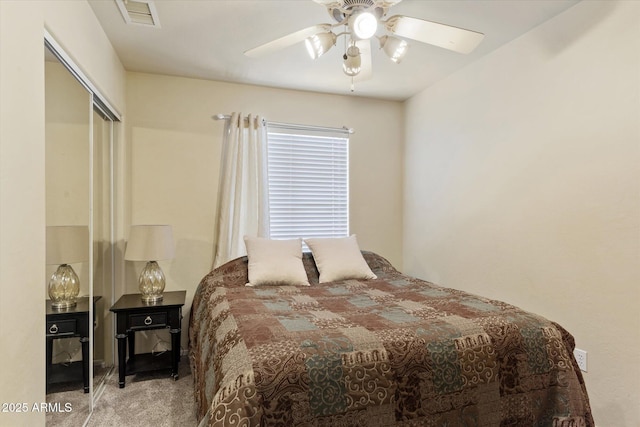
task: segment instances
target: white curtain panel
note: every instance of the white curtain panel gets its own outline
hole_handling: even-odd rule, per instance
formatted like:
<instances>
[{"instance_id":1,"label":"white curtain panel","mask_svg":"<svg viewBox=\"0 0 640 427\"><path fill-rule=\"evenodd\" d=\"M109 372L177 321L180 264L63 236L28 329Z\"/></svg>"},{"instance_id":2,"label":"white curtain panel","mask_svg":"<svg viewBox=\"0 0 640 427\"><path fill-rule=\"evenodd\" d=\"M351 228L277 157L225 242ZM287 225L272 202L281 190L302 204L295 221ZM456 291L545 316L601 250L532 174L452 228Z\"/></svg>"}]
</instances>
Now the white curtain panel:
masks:
<instances>
[{"instance_id":1,"label":"white curtain panel","mask_svg":"<svg viewBox=\"0 0 640 427\"><path fill-rule=\"evenodd\" d=\"M213 268L217 267L231 260L246 254L243 236L268 237L268 187L266 169L267 153L266 124L260 116L254 115L245 116L240 113L233 113L225 123L222 149L215 236L214 237L214 255Z\"/></svg>"}]
</instances>

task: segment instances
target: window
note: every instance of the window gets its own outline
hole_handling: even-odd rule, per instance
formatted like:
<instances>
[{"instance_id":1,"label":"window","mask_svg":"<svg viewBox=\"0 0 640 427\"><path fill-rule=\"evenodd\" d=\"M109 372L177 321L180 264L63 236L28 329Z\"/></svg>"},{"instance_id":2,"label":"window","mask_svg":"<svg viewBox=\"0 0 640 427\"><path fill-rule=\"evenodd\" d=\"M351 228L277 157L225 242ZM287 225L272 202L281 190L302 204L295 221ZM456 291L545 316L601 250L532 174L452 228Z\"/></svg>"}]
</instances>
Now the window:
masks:
<instances>
[{"instance_id":1,"label":"window","mask_svg":"<svg viewBox=\"0 0 640 427\"><path fill-rule=\"evenodd\" d=\"M331 130L311 128L301 126L269 123L267 127L267 163L270 237L276 239L323 237L345 237L349 234L348 221L348 157L349 135L347 130L339 129Z\"/></svg>"}]
</instances>

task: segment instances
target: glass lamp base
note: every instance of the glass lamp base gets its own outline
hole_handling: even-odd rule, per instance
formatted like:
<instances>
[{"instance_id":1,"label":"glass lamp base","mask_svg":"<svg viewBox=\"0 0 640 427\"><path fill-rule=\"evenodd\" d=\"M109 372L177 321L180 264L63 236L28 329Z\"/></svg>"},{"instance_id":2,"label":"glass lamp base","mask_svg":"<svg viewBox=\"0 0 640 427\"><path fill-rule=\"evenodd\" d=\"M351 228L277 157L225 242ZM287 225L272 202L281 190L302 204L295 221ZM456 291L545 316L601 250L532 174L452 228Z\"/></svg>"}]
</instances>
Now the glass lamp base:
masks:
<instances>
[{"instance_id":1,"label":"glass lamp base","mask_svg":"<svg viewBox=\"0 0 640 427\"><path fill-rule=\"evenodd\" d=\"M145 304L152 305L162 301L163 300L163 296L162 295L156 296L144 296L144 294L141 298L141 299Z\"/></svg>"},{"instance_id":2,"label":"glass lamp base","mask_svg":"<svg viewBox=\"0 0 640 427\"><path fill-rule=\"evenodd\" d=\"M144 303L151 304L161 301L163 297L162 293L165 287L165 277L162 271L156 261L148 261L139 278L139 289L142 295L141 298Z\"/></svg>"},{"instance_id":3,"label":"glass lamp base","mask_svg":"<svg viewBox=\"0 0 640 427\"><path fill-rule=\"evenodd\" d=\"M52 302L52 308L58 310L65 310L76 306L78 302L74 301L70 301Z\"/></svg>"},{"instance_id":4,"label":"glass lamp base","mask_svg":"<svg viewBox=\"0 0 640 427\"><path fill-rule=\"evenodd\" d=\"M67 309L76 306L76 298L79 293L79 278L71 266L67 264L61 264L51 278L48 287L48 291L52 304L52 308L59 309Z\"/></svg>"}]
</instances>

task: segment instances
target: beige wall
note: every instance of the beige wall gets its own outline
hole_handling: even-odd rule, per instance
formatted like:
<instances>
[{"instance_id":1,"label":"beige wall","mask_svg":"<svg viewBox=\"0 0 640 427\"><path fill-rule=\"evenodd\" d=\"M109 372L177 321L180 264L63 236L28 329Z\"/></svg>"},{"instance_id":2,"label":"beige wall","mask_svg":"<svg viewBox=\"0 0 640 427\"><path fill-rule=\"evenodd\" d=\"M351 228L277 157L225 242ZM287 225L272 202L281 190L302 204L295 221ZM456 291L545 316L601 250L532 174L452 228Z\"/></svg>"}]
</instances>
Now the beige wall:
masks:
<instances>
[{"instance_id":1,"label":"beige wall","mask_svg":"<svg viewBox=\"0 0 640 427\"><path fill-rule=\"evenodd\" d=\"M578 347L588 351L589 372L584 375L598 427L640 426L640 318L637 306L640 295L640 2L583 2L406 102L404 270L437 283L503 300L558 321L574 334Z\"/></svg>"},{"instance_id":2,"label":"beige wall","mask_svg":"<svg viewBox=\"0 0 640 427\"><path fill-rule=\"evenodd\" d=\"M124 71L88 4L83 1L19 1L1 0L0 5L0 329L0 367L0 402L23 402L29 405L45 401L45 343L44 339L45 309L43 291L46 285L45 268L45 186L44 163L45 154L44 105L44 31L45 25L78 64L83 64L83 70L122 112L124 105ZM44 424L44 413L0 413L0 425L21 426L35 426Z\"/></svg>"},{"instance_id":3,"label":"beige wall","mask_svg":"<svg viewBox=\"0 0 640 427\"><path fill-rule=\"evenodd\" d=\"M45 305L43 295L45 268L45 226L44 147L44 81L43 14L36 6L33 11L23 3L0 1L0 330L0 385L0 402L24 402L30 404L45 401L45 343L44 339ZM0 413L0 425L38 425L44 421L44 414Z\"/></svg>"},{"instance_id":4,"label":"beige wall","mask_svg":"<svg viewBox=\"0 0 640 427\"><path fill-rule=\"evenodd\" d=\"M127 82L127 122L129 199L132 224L167 223L173 226L177 249L175 260L160 262L167 278L167 290L184 289L188 290L184 327L193 293L200 280L210 269L213 257L213 239L223 122L211 120L211 116L218 113L229 114L234 111L259 114L273 121L340 127L346 125L355 129L350 145L351 232L356 233L362 248L376 251L397 265L402 262L401 239L402 145L403 109L401 103L350 97L274 89L210 81L129 72ZM144 265L127 262L127 292L137 292L137 276ZM186 346L186 333L182 344Z\"/></svg>"},{"instance_id":5,"label":"beige wall","mask_svg":"<svg viewBox=\"0 0 640 427\"><path fill-rule=\"evenodd\" d=\"M124 69L115 51L88 3L84 0L45 0L37 3L42 5L45 15L44 26L75 62L109 103L121 114L125 114L125 76Z\"/></svg>"}]
</instances>

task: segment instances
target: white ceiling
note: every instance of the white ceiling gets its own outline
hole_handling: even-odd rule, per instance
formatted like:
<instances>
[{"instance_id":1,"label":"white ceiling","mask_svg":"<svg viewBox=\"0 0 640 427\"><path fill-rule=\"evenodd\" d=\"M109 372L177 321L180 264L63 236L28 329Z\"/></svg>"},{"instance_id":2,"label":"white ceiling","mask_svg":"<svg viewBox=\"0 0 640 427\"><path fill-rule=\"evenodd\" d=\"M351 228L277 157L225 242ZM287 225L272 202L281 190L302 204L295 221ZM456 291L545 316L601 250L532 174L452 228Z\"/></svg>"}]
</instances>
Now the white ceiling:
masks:
<instances>
[{"instance_id":1,"label":"white ceiling","mask_svg":"<svg viewBox=\"0 0 640 427\"><path fill-rule=\"evenodd\" d=\"M316 60L310 60L303 42L258 59L246 57L244 51L303 28L320 23L334 23L325 8L311 0L253 0L155 0L161 27L160 29L125 24L114 0L88 0L124 66L127 70L303 90L342 94L350 94L350 79L342 73L342 37L334 48ZM394 100L407 99L437 81L487 54L575 4L580 0L405 0L390 9L388 16L399 14L447 24L484 33L486 37L473 53L465 55L410 40L410 49L401 64L393 64L378 47L377 41L372 41L373 79L356 84L354 95Z\"/></svg>"}]
</instances>

